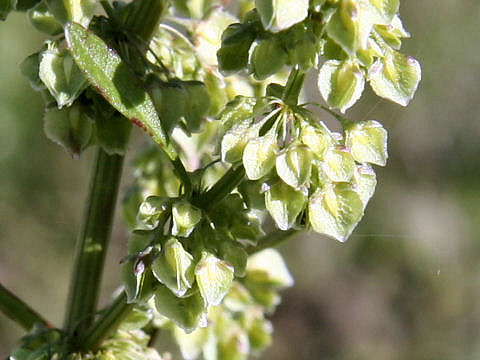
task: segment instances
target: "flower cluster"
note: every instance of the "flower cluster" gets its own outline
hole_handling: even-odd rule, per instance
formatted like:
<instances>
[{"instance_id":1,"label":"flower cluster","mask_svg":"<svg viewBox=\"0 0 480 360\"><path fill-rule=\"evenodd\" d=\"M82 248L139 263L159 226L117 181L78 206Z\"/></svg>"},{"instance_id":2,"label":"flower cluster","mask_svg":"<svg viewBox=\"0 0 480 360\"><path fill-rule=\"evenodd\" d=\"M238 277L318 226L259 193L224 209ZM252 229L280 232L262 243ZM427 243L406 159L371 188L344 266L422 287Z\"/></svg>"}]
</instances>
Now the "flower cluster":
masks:
<instances>
[{"instance_id":1,"label":"flower cluster","mask_svg":"<svg viewBox=\"0 0 480 360\"><path fill-rule=\"evenodd\" d=\"M311 225L316 231L344 241L359 221L367 202L373 194L376 183L375 173L369 164L385 165L387 156L387 133L377 121L367 121L355 123L346 121L344 134L332 132L321 122L317 121L309 111L302 107L290 107L275 99L260 102L253 98L237 97L233 102L229 103L221 115L223 135L221 142L221 151L222 159L233 164L243 163L248 179L262 182L266 207L280 229L287 230L294 226Z\"/></svg>"}]
</instances>

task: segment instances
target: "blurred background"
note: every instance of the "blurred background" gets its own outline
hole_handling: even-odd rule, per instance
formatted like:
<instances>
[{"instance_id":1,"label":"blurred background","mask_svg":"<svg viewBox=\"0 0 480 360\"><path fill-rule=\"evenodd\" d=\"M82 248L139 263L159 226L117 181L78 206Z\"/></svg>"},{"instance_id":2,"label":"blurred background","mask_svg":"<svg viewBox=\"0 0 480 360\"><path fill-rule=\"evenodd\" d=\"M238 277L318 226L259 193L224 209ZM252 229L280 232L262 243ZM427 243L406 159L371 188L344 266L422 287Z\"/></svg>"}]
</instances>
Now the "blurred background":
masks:
<instances>
[{"instance_id":1,"label":"blurred background","mask_svg":"<svg viewBox=\"0 0 480 360\"><path fill-rule=\"evenodd\" d=\"M480 160L480 120L480 53L479 42L480 4L473 0L402 0L401 17L414 39L404 41L403 52L418 58L423 66L423 79L412 103L405 109L377 98L369 90L347 116L357 120L376 119L382 121L389 131L389 162L386 168L376 169L379 181L376 194L367 208L365 217L348 242L343 244L315 235L299 237L280 247L296 280L296 285L284 293L283 302L272 319L275 327L274 344L261 358L268 359L366 359L370 360L405 359L480 359ZM61 326L72 263L75 235L80 223L92 154L91 148L76 162L42 134L42 101L19 72L18 63L38 49L42 39L21 14L12 14L6 22L0 24L0 281L57 325ZM124 254L126 231L118 217L104 279L102 303L106 303L120 283L118 263ZM0 358L4 358L22 334L18 326L0 314ZM124 185L130 181L131 167L125 167ZM310 99L318 99L320 95L312 92Z\"/></svg>"}]
</instances>

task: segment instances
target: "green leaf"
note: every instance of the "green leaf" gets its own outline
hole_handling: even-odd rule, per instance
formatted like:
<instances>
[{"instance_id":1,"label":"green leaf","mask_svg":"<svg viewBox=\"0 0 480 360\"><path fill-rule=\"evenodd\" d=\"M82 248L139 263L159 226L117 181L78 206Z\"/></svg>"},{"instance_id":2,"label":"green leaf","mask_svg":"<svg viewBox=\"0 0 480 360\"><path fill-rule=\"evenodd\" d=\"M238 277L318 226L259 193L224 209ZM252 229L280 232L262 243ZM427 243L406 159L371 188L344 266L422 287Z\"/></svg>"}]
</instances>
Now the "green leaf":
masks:
<instances>
[{"instance_id":1,"label":"green leaf","mask_svg":"<svg viewBox=\"0 0 480 360\"><path fill-rule=\"evenodd\" d=\"M308 16L309 0L256 0L255 5L259 13L263 25L265 29L274 32L278 32L286 29L304 20Z\"/></svg>"},{"instance_id":2,"label":"green leaf","mask_svg":"<svg viewBox=\"0 0 480 360\"><path fill-rule=\"evenodd\" d=\"M379 96L390 100L403 106L407 105L413 97L421 78L421 70L420 65L417 60L409 56L404 55L396 51L386 54L385 59L377 60L370 69L369 74L370 84L375 93Z\"/></svg>"},{"instance_id":3,"label":"green leaf","mask_svg":"<svg viewBox=\"0 0 480 360\"><path fill-rule=\"evenodd\" d=\"M245 276L245 272L248 255L244 249L239 243L232 241L224 241L220 246L220 250L222 257L225 261L233 266L235 276L240 277Z\"/></svg>"},{"instance_id":4,"label":"green leaf","mask_svg":"<svg viewBox=\"0 0 480 360\"><path fill-rule=\"evenodd\" d=\"M65 109L53 109L47 110L44 116L44 130L46 135L49 139L63 147L66 150L74 157L78 157L82 151L88 146L92 132L92 122L85 114L81 106L75 104L70 107Z\"/></svg>"},{"instance_id":5,"label":"green leaf","mask_svg":"<svg viewBox=\"0 0 480 360\"><path fill-rule=\"evenodd\" d=\"M335 182L348 182L352 178L355 167L355 163L353 158L351 154L346 149L340 148L336 148L328 151L324 159L324 164L323 169L328 177Z\"/></svg>"},{"instance_id":6,"label":"green leaf","mask_svg":"<svg viewBox=\"0 0 480 360\"><path fill-rule=\"evenodd\" d=\"M342 62L334 60L326 61L320 70L318 80L318 87L324 99L330 107L339 108L341 112L345 112L345 110L351 107L361 96L364 89L364 76L357 64L346 61L347 62Z\"/></svg>"},{"instance_id":7,"label":"green leaf","mask_svg":"<svg viewBox=\"0 0 480 360\"><path fill-rule=\"evenodd\" d=\"M157 113L161 115L162 124L166 132L170 135L174 129L180 122L185 113L185 108L187 100L187 95L181 81L176 81L164 82L153 80L150 89L150 94Z\"/></svg>"},{"instance_id":8,"label":"green leaf","mask_svg":"<svg viewBox=\"0 0 480 360\"><path fill-rule=\"evenodd\" d=\"M339 7L330 20L327 25L327 34L340 45L346 53L353 57L359 49L365 49L367 46L367 41L373 25L373 20L370 12L357 0L342 0Z\"/></svg>"},{"instance_id":9,"label":"green leaf","mask_svg":"<svg viewBox=\"0 0 480 360\"><path fill-rule=\"evenodd\" d=\"M250 256L247 265L247 278L255 283L272 286L278 289L285 288L292 286L294 282L293 278L286 265L281 254L276 249L269 249L263 250Z\"/></svg>"},{"instance_id":10,"label":"green leaf","mask_svg":"<svg viewBox=\"0 0 480 360\"><path fill-rule=\"evenodd\" d=\"M144 328L152 319L153 315L152 309L148 308L147 309L135 307L127 316L120 326L120 330L132 331Z\"/></svg>"},{"instance_id":11,"label":"green leaf","mask_svg":"<svg viewBox=\"0 0 480 360\"><path fill-rule=\"evenodd\" d=\"M177 236L188 237L202 218L202 211L198 208L194 206L187 202L175 202L172 207L172 221L173 225L172 230L172 235Z\"/></svg>"},{"instance_id":12,"label":"green leaf","mask_svg":"<svg viewBox=\"0 0 480 360\"><path fill-rule=\"evenodd\" d=\"M182 244L176 238L172 238L167 241L163 247L161 255L151 265L152 271L157 280L166 286L175 296L180 297L184 296L188 290L193 286L194 278L194 265L193 256L184 249Z\"/></svg>"},{"instance_id":13,"label":"green leaf","mask_svg":"<svg viewBox=\"0 0 480 360\"><path fill-rule=\"evenodd\" d=\"M41 1L35 5L35 6L28 10L27 14L29 22L39 31L51 35L55 35L59 34L63 32L63 27L61 23L56 20L54 16L50 11L45 1Z\"/></svg>"},{"instance_id":14,"label":"green leaf","mask_svg":"<svg viewBox=\"0 0 480 360\"><path fill-rule=\"evenodd\" d=\"M54 43L50 43L47 50L43 51L40 55L39 76L42 81L56 100L59 109L65 106L70 106L80 94L87 87L87 82L81 71L76 65L71 56L67 51L60 52Z\"/></svg>"},{"instance_id":15,"label":"green leaf","mask_svg":"<svg viewBox=\"0 0 480 360\"><path fill-rule=\"evenodd\" d=\"M220 71L226 76L239 71L247 67L249 56L249 50L255 38L255 34L247 24L240 24L236 23L228 26L222 35L222 40L221 47L217 53L217 58Z\"/></svg>"},{"instance_id":16,"label":"green leaf","mask_svg":"<svg viewBox=\"0 0 480 360\"><path fill-rule=\"evenodd\" d=\"M122 270L121 275L126 295L127 295L127 303L131 303L136 301L140 293L145 273L144 271L139 271L142 265L145 266L143 263L138 263L135 261L127 261L122 266Z\"/></svg>"},{"instance_id":17,"label":"green leaf","mask_svg":"<svg viewBox=\"0 0 480 360\"><path fill-rule=\"evenodd\" d=\"M283 230L287 230L292 227L296 220L296 219L304 207L306 199L306 197L302 192L294 190L293 188L281 181L271 187L265 194L265 201L266 207L279 229Z\"/></svg>"},{"instance_id":18,"label":"green leaf","mask_svg":"<svg viewBox=\"0 0 480 360\"><path fill-rule=\"evenodd\" d=\"M303 125L300 136L302 143L308 146L315 156L322 160L327 152L334 144L334 140L331 134L327 132L327 130L316 128L310 125Z\"/></svg>"},{"instance_id":19,"label":"green leaf","mask_svg":"<svg viewBox=\"0 0 480 360\"><path fill-rule=\"evenodd\" d=\"M324 191L318 192L311 197L309 203L309 221L312 227L315 231L332 237L342 242L346 241L349 236L360 220L363 215L363 203L357 193L344 187L337 187L333 188L328 188Z\"/></svg>"},{"instance_id":20,"label":"green leaf","mask_svg":"<svg viewBox=\"0 0 480 360\"><path fill-rule=\"evenodd\" d=\"M79 25L74 23L69 23L64 30L68 46L78 66L85 74L88 80L107 101L121 113L152 136L155 142L159 143L172 160L177 157L175 150L168 141L167 136L148 94L138 83L137 79L114 50L110 48L97 36L89 32Z\"/></svg>"},{"instance_id":21,"label":"green leaf","mask_svg":"<svg viewBox=\"0 0 480 360\"><path fill-rule=\"evenodd\" d=\"M252 124L254 120L255 113L254 109L256 102L255 98L241 97L237 97L227 105L219 116L222 123L222 130L223 134L221 142L221 156L222 160L230 163L234 163L241 160L244 149L250 139L254 138L258 135L259 127Z\"/></svg>"},{"instance_id":22,"label":"green leaf","mask_svg":"<svg viewBox=\"0 0 480 360\"><path fill-rule=\"evenodd\" d=\"M371 120L354 123L346 131L346 141L345 143L353 157L357 162L364 163L371 163L382 166L386 166L386 161L388 156L387 151L387 132L379 122Z\"/></svg>"},{"instance_id":23,"label":"green leaf","mask_svg":"<svg viewBox=\"0 0 480 360\"><path fill-rule=\"evenodd\" d=\"M256 138L250 140L243 151L243 163L248 179L253 180L259 179L268 174L275 165L276 152L278 148L274 126L266 135Z\"/></svg>"},{"instance_id":24,"label":"green leaf","mask_svg":"<svg viewBox=\"0 0 480 360\"><path fill-rule=\"evenodd\" d=\"M401 38L407 38L411 35L405 30L401 21L399 17L395 16L389 25L375 25L375 30L387 44L395 50L399 50L401 46Z\"/></svg>"},{"instance_id":25,"label":"green leaf","mask_svg":"<svg viewBox=\"0 0 480 360\"><path fill-rule=\"evenodd\" d=\"M166 197L156 196L149 196L142 202L138 210L137 219L137 223L140 228L149 230L153 230L159 225L159 221L162 214L170 210L170 199Z\"/></svg>"},{"instance_id":26,"label":"green leaf","mask_svg":"<svg viewBox=\"0 0 480 360\"><path fill-rule=\"evenodd\" d=\"M131 124L125 117L117 115L108 118L98 117L95 120L96 137L98 142L107 153L111 155L115 154L124 155L127 147L131 128Z\"/></svg>"},{"instance_id":27,"label":"green leaf","mask_svg":"<svg viewBox=\"0 0 480 360\"><path fill-rule=\"evenodd\" d=\"M202 122L207 115L210 107L210 97L204 84L198 81L186 81L182 83L186 94L186 99L188 99L185 103L185 113L184 115L187 128L190 132L199 132L201 129Z\"/></svg>"},{"instance_id":28,"label":"green leaf","mask_svg":"<svg viewBox=\"0 0 480 360\"><path fill-rule=\"evenodd\" d=\"M285 64L287 60L288 54L282 47L278 37L274 37L260 41L254 48L251 59L251 71L257 80L263 80L279 72Z\"/></svg>"},{"instance_id":29,"label":"green leaf","mask_svg":"<svg viewBox=\"0 0 480 360\"><path fill-rule=\"evenodd\" d=\"M219 305L229 290L234 277L234 268L229 264L219 259L209 252L203 251L201 259L196 266L195 271L196 280L201 294L207 306L211 305L215 306Z\"/></svg>"},{"instance_id":30,"label":"green leaf","mask_svg":"<svg viewBox=\"0 0 480 360\"><path fill-rule=\"evenodd\" d=\"M39 91L46 88L39 76L40 53L34 53L23 60L20 66L21 71L24 76L29 80L31 86L34 90Z\"/></svg>"},{"instance_id":31,"label":"green leaf","mask_svg":"<svg viewBox=\"0 0 480 360\"><path fill-rule=\"evenodd\" d=\"M312 167L312 162L313 158L310 149L304 145L293 145L295 146L290 146L276 158L276 170L281 179L287 184L298 190L309 181Z\"/></svg>"},{"instance_id":32,"label":"green leaf","mask_svg":"<svg viewBox=\"0 0 480 360\"><path fill-rule=\"evenodd\" d=\"M180 349L183 359L191 360L196 359L201 355L203 346L205 345L208 339L209 334L208 329L204 328L198 328L190 333L186 333L178 327L174 327L173 335Z\"/></svg>"},{"instance_id":33,"label":"green leaf","mask_svg":"<svg viewBox=\"0 0 480 360\"><path fill-rule=\"evenodd\" d=\"M400 0L368 0L367 4L371 13L373 17L373 23L378 24L389 25L392 21L395 15L399 11Z\"/></svg>"},{"instance_id":34,"label":"green leaf","mask_svg":"<svg viewBox=\"0 0 480 360\"><path fill-rule=\"evenodd\" d=\"M60 21L63 25L69 22L74 22L84 27L88 27L91 19L96 9L97 4L97 0L64 0L60 1L56 0L46 0L49 10L52 13L56 20Z\"/></svg>"},{"instance_id":35,"label":"green leaf","mask_svg":"<svg viewBox=\"0 0 480 360\"><path fill-rule=\"evenodd\" d=\"M6 20L6 19L8 15L11 11L15 10L16 5L17 1L15 0L0 0L0 20L2 21Z\"/></svg>"},{"instance_id":36,"label":"green leaf","mask_svg":"<svg viewBox=\"0 0 480 360\"><path fill-rule=\"evenodd\" d=\"M194 330L200 325L205 322L206 316L206 308L202 297L198 293L186 298L178 298L165 287L159 287L154 294L156 310L162 315L168 318L188 333L192 332Z\"/></svg>"},{"instance_id":37,"label":"green leaf","mask_svg":"<svg viewBox=\"0 0 480 360\"><path fill-rule=\"evenodd\" d=\"M371 166L367 165L359 165L354 173L353 182L354 190L359 196L365 208L368 202L375 192L375 188L377 183L375 173Z\"/></svg>"}]
</instances>

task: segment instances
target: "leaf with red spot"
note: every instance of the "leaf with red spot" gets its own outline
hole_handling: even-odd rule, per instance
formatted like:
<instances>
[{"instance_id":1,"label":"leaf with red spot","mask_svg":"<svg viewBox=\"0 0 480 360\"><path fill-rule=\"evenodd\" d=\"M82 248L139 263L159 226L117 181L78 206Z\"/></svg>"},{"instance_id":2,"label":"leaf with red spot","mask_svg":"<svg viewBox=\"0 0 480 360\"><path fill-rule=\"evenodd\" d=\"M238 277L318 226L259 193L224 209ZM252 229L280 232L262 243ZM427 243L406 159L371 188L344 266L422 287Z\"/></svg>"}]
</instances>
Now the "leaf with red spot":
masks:
<instances>
[{"instance_id":1,"label":"leaf with red spot","mask_svg":"<svg viewBox=\"0 0 480 360\"><path fill-rule=\"evenodd\" d=\"M149 95L141 86L135 76L114 50L108 47L102 39L88 31L80 25L75 23L68 23L65 28L65 34L68 46L77 65L84 73L91 85L116 109L122 114L144 130L160 145L170 158L175 159L177 155L165 132L162 124Z\"/></svg>"}]
</instances>

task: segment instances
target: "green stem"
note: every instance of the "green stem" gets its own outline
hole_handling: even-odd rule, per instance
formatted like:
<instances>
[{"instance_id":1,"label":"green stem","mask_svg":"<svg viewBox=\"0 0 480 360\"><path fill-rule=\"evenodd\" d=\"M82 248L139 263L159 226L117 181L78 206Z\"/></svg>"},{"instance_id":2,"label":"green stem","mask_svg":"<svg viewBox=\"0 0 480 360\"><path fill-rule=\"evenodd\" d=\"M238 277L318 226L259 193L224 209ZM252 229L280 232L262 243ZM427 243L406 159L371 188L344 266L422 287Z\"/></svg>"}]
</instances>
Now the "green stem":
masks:
<instances>
[{"instance_id":1,"label":"green stem","mask_svg":"<svg viewBox=\"0 0 480 360\"><path fill-rule=\"evenodd\" d=\"M286 231L277 230L270 233L266 235L261 239L259 241L257 246L253 246L247 249L247 253L251 254L259 252L265 249L273 247L289 239L295 235L299 233L299 230L291 229Z\"/></svg>"},{"instance_id":2,"label":"green stem","mask_svg":"<svg viewBox=\"0 0 480 360\"><path fill-rule=\"evenodd\" d=\"M331 115L338 121L339 121L343 128L344 126L344 128L354 123L353 121L342 116L336 113L327 107L322 105L319 106L319 107L327 112Z\"/></svg>"},{"instance_id":3,"label":"green stem","mask_svg":"<svg viewBox=\"0 0 480 360\"><path fill-rule=\"evenodd\" d=\"M45 320L35 311L31 308L24 302L11 292L2 285L0 283L0 311L27 331L31 330L31 329L35 323L42 323L46 327L54 327Z\"/></svg>"},{"instance_id":4,"label":"green stem","mask_svg":"<svg viewBox=\"0 0 480 360\"><path fill-rule=\"evenodd\" d=\"M283 101L288 105L293 106L297 105L299 96L302 89L306 74L300 70L296 67L291 70L291 71L284 90L283 96Z\"/></svg>"},{"instance_id":5,"label":"green stem","mask_svg":"<svg viewBox=\"0 0 480 360\"><path fill-rule=\"evenodd\" d=\"M243 166L239 166L235 168L231 167L207 192L201 194L196 198L194 198L192 202L194 205L204 209L208 209L215 205L229 194L235 189L244 178L245 174L245 170Z\"/></svg>"},{"instance_id":6,"label":"green stem","mask_svg":"<svg viewBox=\"0 0 480 360\"><path fill-rule=\"evenodd\" d=\"M97 349L101 344L110 334L114 332L134 307L135 303L127 303L127 299L126 295L123 291L122 294L116 298L110 306L101 314L99 318L80 341L80 349L93 351Z\"/></svg>"},{"instance_id":7,"label":"green stem","mask_svg":"<svg viewBox=\"0 0 480 360\"><path fill-rule=\"evenodd\" d=\"M97 304L106 253L111 232L117 196L121 175L124 156L116 155L108 155L100 147L97 151L95 163L89 190L89 196L83 224L77 243L75 251L75 261L65 322L66 329L74 338L80 336L93 322Z\"/></svg>"},{"instance_id":8,"label":"green stem","mask_svg":"<svg viewBox=\"0 0 480 360\"><path fill-rule=\"evenodd\" d=\"M178 156L176 159L171 161L171 162L178 177L181 179L184 191L184 193L188 196L192 195L191 194L193 189L191 181L189 176L180 158Z\"/></svg>"},{"instance_id":9,"label":"green stem","mask_svg":"<svg viewBox=\"0 0 480 360\"><path fill-rule=\"evenodd\" d=\"M90 191L83 227L76 245L75 262L65 322L65 326L71 337L71 345L75 348L78 344L78 339L83 339L93 320L96 309L105 257L110 236L124 156L106 154L103 150L99 149L97 155L91 182ZM126 29L140 37L148 45L168 4L165 0L136 0L125 24ZM133 306L126 303L126 297L120 297L112 306L95 324L94 330L107 336L111 333L101 329L112 327L112 322L119 322L123 319L122 315L126 316ZM104 340L103 336L98 336L99 341ZM83 349L91 349L87 346Z\"/></svg>"}]
</instances>

